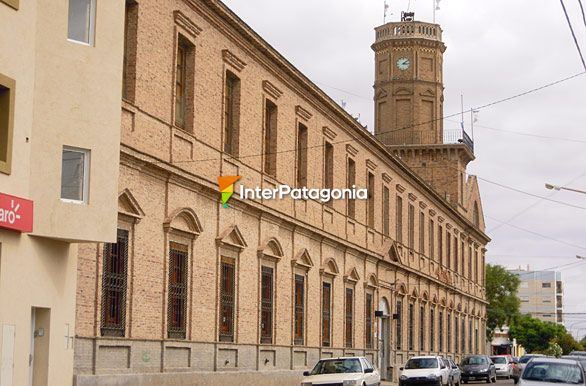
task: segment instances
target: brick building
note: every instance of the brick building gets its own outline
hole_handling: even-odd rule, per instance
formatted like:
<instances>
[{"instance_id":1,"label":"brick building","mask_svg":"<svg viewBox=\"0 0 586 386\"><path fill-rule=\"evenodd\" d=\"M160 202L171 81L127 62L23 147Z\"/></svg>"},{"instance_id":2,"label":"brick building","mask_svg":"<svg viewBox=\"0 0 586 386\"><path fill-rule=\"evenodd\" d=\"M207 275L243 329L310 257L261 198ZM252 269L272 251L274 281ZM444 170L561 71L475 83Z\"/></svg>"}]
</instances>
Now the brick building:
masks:
<instances>
[{"instance_id":1,"label":"brick building","mask_svg":"<svg viewBox=\"0 0 586 386\"><path fill-rule=\"evenodd\" d=\"M377 62L375 135L371 134L218 0L167 1L127 0L118 211L118 243L83 245L79 253L75 364L78 386L116 378L127 384L179 384L204 380L206 384L297 384L300 373L325 356L366 355L378 366L385 379L397 379L397 369L411 354L440 353L458 358L467 353L485 352L484 260L486 237L476 178L464 175L466 164L474 158L471 143L460 132L453 144L445 144L441 120L442 107L441 60L444 49L438 25L408 21L378 27L374 47ZM244 199L238 195L240 185L251 187L368 188L368 199ZM220 202L217 176L240 176L226 209ZM424 127L429 135L408 141L392 132L421 132L414 123L432 116L435 123Z\"/></svg>"}]
</instances>

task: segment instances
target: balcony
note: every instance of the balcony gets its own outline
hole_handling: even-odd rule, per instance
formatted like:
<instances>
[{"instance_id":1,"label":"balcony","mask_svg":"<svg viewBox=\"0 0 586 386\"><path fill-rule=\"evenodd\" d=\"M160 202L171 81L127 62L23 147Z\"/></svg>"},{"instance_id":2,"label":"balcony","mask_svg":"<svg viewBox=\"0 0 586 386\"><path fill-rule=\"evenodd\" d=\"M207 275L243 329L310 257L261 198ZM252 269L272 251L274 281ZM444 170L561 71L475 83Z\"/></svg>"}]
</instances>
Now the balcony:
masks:
<instances>
[{"instance_id":1,"label":"balcony","mask_svg":"<svg viewBox=\"0 0 586 386\"><path fill-rule=\"evenodd\" d=\"M388 23L375 29L377 43L381 41L388 40L411 38L421 38L431 40L441 41L442 37L442 31L439 25L429 23L414 21L404 21L400 22L394 22Z\"/></svg>"},{"instance_id":2,"label":"balcony","mask_svg":"<svg viewBox=\"0 0 586 386\"><path fill-rule=\"evenodd\" d=\"M398 131L383 133L378 136L385 144L394 146L409 145L424 145L447 144L464 144L474 155L474 143L470 136L462 129L452 129L448 130L444 130L441 142L439 140L436 133L431 131Z\"/></svg>"}]
</instances>

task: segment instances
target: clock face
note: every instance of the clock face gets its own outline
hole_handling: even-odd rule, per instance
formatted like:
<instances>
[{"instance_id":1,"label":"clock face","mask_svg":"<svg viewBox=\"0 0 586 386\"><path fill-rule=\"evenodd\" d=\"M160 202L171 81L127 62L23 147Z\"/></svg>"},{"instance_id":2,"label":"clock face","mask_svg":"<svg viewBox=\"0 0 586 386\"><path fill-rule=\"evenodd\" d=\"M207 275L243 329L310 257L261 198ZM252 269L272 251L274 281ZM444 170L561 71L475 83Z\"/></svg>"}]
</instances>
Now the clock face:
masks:
<instances>
[{"instance_id":1,"label":"clock face","mask_svg":"<svg viewBox=\"0 0 586 386\"><path fill-rule=\"evenodd\" d=\"M397 60L396 64L399 69L403 71L408 69L410 66L410 61L408 58L402 57Z\"/></svg>"}]
</instances>

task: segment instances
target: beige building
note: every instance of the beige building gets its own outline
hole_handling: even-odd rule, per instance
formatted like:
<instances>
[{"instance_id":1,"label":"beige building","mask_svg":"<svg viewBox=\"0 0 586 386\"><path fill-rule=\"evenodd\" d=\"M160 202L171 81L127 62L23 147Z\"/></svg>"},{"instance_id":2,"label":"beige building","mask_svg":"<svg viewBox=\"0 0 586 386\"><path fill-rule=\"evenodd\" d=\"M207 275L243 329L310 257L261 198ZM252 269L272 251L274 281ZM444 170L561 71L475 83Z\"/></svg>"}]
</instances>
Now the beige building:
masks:
<instances>
[{"instance_id":1,"label":"beige building","mask_svg":"<svg viewBox=\"0 0 586 386\"><path fill-rule=\"evenodd\" d=\"M119 107L122 61L123 5L107 2L74 0L0 0L0 330L0 386L71 385L73 380L74 337L77 260L77 242L111 242L115 240L116 210L111 204L117 197L120 116Z\"/></svg>"},{"instance_id":2,"label":"beige building","mask_svg":"<svg viewBox=\"0 0 586 386\"><path fill-rule=\"evenodd\" d=\"M76 385L95 385L110 382L127 385L228 384L298 385L300 374L322 357L363 354L378 366L384 378L397 380L399 367L413 354L439 353L459 359L466 353L486 352L485 329L484 254L489 238L485 235L481 203L476 178L465 174L466 164L474 158L472 144L460 131L451 141L441 127L443 88L441 77L443 46L439 25L410 21L390 23L376 29L376 128L373 136L223 4L215 0L166 1L140 0L126 2L125 40L118 208L118 238L116 244L92 243L79 248L75 355ZM293 188L368 189L367 199L281 199L240 197L240 188L276 189L284 185ZM424 127L426 135L407 142L391 133L432 117L434 123ZM217 176L240 176L226 207L222 205Z\"/></svg>"},{"instance_id":3,"label":"beige building","mask_svg":"<svg viewBox=\"0 0 586 386\"><path fill-rule=\"evenodd\" d=\"M526 270L511 270L510 272L518 276L520 280L518 292L518 296L520 300L520 312L523 314L528 314L535 318L545 321L563 324L563 284L560 271L536 271L530 270L528 266Z\"/></svg>"}]
</instances>

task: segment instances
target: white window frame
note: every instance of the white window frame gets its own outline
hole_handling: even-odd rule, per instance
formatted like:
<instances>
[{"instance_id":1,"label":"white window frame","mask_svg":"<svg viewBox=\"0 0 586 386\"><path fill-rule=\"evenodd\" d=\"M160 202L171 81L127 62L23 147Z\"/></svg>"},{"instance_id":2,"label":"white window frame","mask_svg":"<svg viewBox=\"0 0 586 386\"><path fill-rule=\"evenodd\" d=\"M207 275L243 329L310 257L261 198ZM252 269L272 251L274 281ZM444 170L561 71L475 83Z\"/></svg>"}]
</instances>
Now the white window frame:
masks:
<instances>
[{"instance_id":1,"label":"white window frame","mask_svg":"<svg viewBox=\"0 0 586 386\"><path fill-rule=\"evenodd\" d=\"M83 168L84 166L83 175L83 179L82 200L78 200L63 198L61 196L61 201L68 203L83 204L88 204L89 200L89 183L90 159L91 151L88 149L73 147L64 145L62 149L61 177L63 173L63 151L69 151L81 153L84 155ZM60 181L60 188L62 188L61 185Z\"/></svg>"},{"instance_id":2,"label":"white window frame","mask_svg":"<svg viewBox=\"0 0 586 386\"><path fill-rule=\"evenodd\" d=\"M69 6L72 0L68 0L68 24L67 41L88 46L95 46L95 37L96 29L95 31L96 22L97 4L97 0L89 0L90 4L88 32L88 41L82 41L69 38Z\"/></svg>"}]
</instances>

